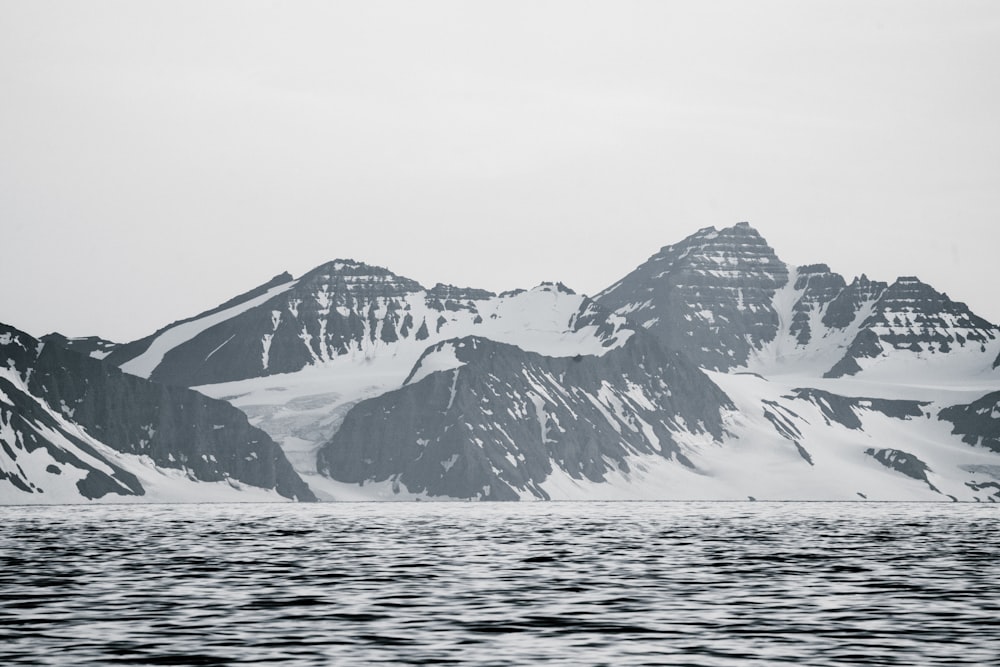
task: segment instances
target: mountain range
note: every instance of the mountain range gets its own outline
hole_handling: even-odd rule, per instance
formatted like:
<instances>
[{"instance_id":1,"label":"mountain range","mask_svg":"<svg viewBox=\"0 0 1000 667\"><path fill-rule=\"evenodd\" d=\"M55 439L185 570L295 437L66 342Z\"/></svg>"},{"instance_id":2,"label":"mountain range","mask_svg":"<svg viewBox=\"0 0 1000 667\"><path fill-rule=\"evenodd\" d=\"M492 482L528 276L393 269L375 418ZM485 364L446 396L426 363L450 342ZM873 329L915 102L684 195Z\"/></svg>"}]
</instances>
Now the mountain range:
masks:
<instances>
[{"instance_id":1,"label":"mountain range","mask_svg":"<svg viewBox=\"0 0 1000 667\"><path fill-rule=\"evenodd\" d=\"M882 283L864 275L847 280L824 264L788 266L748 222L721 229L705 228L660 251L591 299L557 282L502 293L438 284L428 289L387 269L348 259L330 261L297 278L284 273L208 311L163 327L142 339L121 344L95 337L72 339L53 333L38 340L8 325L0 330L0 501L10 503L145 500L571 499L1000 500L1000 329L913 276Z\"/></svg>"}]
</instances>

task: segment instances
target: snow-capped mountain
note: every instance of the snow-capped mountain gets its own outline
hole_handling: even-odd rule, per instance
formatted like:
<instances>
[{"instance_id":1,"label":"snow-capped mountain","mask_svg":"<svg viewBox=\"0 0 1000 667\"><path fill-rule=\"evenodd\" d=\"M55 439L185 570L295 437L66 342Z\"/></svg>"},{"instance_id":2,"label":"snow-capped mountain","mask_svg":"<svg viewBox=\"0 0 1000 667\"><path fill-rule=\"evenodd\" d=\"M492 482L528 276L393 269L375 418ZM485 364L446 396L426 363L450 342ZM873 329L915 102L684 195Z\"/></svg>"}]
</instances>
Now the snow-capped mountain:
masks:
<instances>
[{"instance_id":1,"label":"snow-capped mountain","mask_svg":"<svg viewBox=\"0 0 1000 667\"><path fill-rule=\"evenodd\" d=\"M497 340L515 339L530 349L538 348L562 354L562 347L581 343L599 349L625 341L631 330L620 317L598 322L580 297L560 285L544 285L530 292L516 291L497 296L487 291L441 285L428 289L387 269L349 260L336 260L323 265L296 279L270 283L211 311L171 326L131 347L129 359L119 352L108 357L126 372L157 381L182 386L205 385L299 371L307 367L320 367L345 357L368 361L414 343L422 349L435 340L478 332Z\"/></svg>"},{"instance_id":2,"label":"snow-capped mountain","mask_svg":"<svg viewBox=\"0 0 1000 667\"><path fill-rule=\"evenodd\" d=\"M390 481L393 487L424 495L501 500L559 497L558 489L549 489L554 473L601 483L609 472L629 472L635 455L656 456L693 469L685 453L697 443L720 441L723 435L722 410L730 405L723 393L688 361L674 353L668 353L649 336L641 334L603 355L547 356L477 337L454 338L434 345L422 355L400 388L360 403L348 413L341 428L319 452L318 471L334 479L354 483Z\"/></svg>"},{"instance_id":3,"label":"snow-capped mountain","mask_svg":"<svg viewBox=\"0 0 1000 667\"><path fill-rule=\"evenodd\" d=\"M187 389L160 385L123 373L114 366L59 346L56 339L40 341L6 324L0 326L0 503L58 503L98 500L117 502L136 500L171 501L316 499L269 436L248 423L246 416L229 405Z\"/></svg>"},{"instance_id":4,"label":"snow-capped mountain","mask_svg":"<svg viewBox=\"0 0 1000 667\"><path fill-rule=\"evenodd\" d=\"M706 228L659 252L592 300L556 283L500 294L439 284L429 289L390 270L351 260L334 260L296 279L286 273L200 315L172 324L139 341L120 345L92 338L61 343L120 366L127 373L172 387L184 386L230 403L279 443L293 466L323 499L579 499L608 498L747 499L1000 500L1000 406L1000 329L913 277L884 282L863 275L848 281L825 265L787 266L749 223L722 229Z\"/></svg>"},{"instance_id":5,"label":"snow-capped mountain","mask_svg":"<svg viewBox=\"0 0 1000 667\"><path fill-rule=\"evenodd\" d=\"M550 357L600 356L626 343L636 331L634 326L560 284L543 284L531 290L516 290L497 295L488 292L438 285L428 290L405 278L394 277L386 270L354 262L340 261L325 264L326 270L350 270L350 281L328 273L328 280L297 291L298 284L258 308L268 312L283 308L302 336L271 338L269 353L283 347L285 358L296 357L302 368L279 374L270 365L266 370L259 356L251 361L247 379L200 384L196 388L205 394L230 401L278 441L300 473L308 476L310 486L321 494L329 479L316 473L316 454L321 445L334 435L350 409L360 401L400 388L427 349L448 339L476 336ZM183 367L190 369L206 356L193 342L183 342L166 356L177 360L182 353L190 355ZM372 283L388 280L413 290L362 297ZM159 377L175 377L166 362ZM325 306L311 310L303 307L306 302ZM238 316L253 318L253 306ZM266 333L253 338L263 348ZM191 370L192 378L203 379L205 375ZM355 328L342 327L345 322L357 323ZM361 269L371 272L359 279ZM298 314L287 313L291 306Z\"/></svg>"},{"instance_id":6,"label":"snow-capped mountain","mask_svg":"<svg viewBox=\"0 0 1000 667\"><path fill-rule=\"evenodd\" d=\"M747 222L726 229L704 228L677 244L666 246L629 274L594 297L596 301L621 315L626 315L659 338L668 348L682 351L703 368L725 370L745 364L753 351L775 338L779 331L779 319L774 302L776 292L790 281L788 269L764 240Z\"/></svg>"},{"instance_id":7,"label":"snow-capped mountain","mask_svg":"<svg viewBox=\"0 0 1000 667\"><path fill-rule=\"evenodd\" d=\"M865 274L848 283L823 263L793 268L782 262L759 233L745 222L726 229L705 228L676 244L664 248L631 273L594 297L596 301L644 327L670 349L681 350L705 369L728 371L742 368L766 375L790 371L832 377L861 374L894 377L899 373L938 375L945 366L952 374L963 375L990 367L1000 348L1000 329L914 277L901 277L891 284L870 280Z\"/></svg>"}]
</instances>

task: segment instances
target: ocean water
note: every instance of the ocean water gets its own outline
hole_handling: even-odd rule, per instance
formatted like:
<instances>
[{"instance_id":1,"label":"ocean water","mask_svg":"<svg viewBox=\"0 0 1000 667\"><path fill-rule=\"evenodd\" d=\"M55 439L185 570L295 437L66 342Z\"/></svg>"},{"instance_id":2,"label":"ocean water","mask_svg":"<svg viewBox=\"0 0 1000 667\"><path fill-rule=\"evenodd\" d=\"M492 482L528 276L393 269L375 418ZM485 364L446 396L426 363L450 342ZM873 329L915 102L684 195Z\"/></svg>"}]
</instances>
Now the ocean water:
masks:
<instances>
[{"instance_id":1,"label":"ocean water","mask_svg":"<svg viewBox=\"0 0 1000 667\"><path fill-rule=\"evenodd\" d=\"M0 507L0 665L366 665L370 664L569 665L1000 665L1000 505L843 503L414 503L395 503L15 507Z\"/></svg>"}]
</instances>

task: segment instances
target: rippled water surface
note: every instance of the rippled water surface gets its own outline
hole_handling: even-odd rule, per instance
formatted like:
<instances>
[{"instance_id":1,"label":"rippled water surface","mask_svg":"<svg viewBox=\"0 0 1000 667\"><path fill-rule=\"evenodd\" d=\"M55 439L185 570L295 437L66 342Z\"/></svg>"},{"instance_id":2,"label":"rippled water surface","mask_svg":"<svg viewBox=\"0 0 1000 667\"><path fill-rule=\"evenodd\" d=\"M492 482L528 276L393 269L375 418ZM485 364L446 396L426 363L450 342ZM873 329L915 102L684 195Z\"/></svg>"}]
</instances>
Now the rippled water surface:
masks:
<instances>
[{"instance_id":1,"label":"rippled water surface","mask_svg":"<svg viewBox=\"0 0 1000 667\"><path fill-rule=\"evenodd\" d=\"M0 664L287 664L316 665L391 664L742 665L755 664L848 665L1000 664L1000 507L984 505L828 503L696 503L362 504L51 507L0 507Z\"/></svg>"}]
</instances>

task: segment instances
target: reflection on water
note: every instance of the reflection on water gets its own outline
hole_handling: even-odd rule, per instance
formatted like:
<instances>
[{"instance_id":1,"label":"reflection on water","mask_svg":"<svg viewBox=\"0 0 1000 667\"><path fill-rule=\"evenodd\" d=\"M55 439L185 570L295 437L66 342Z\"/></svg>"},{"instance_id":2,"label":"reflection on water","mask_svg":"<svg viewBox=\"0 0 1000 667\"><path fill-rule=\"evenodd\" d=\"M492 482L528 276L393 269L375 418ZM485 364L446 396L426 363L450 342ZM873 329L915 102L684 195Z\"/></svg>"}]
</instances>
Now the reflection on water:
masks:
<instances>
[{"instance_id":1,"label":"reflection on water","mask_svg":"<svg viewBox=\"0 0 1000 667\"><path fill-rule=\"evenodd\" d=\"M830 503L590 503L480 504L450 503L52 507L0 507L0 664L302 664L652 665L845 664L913 665L996 664L1000 647L1000 507L984 505Z\"/></svg>"}]
</instances>

